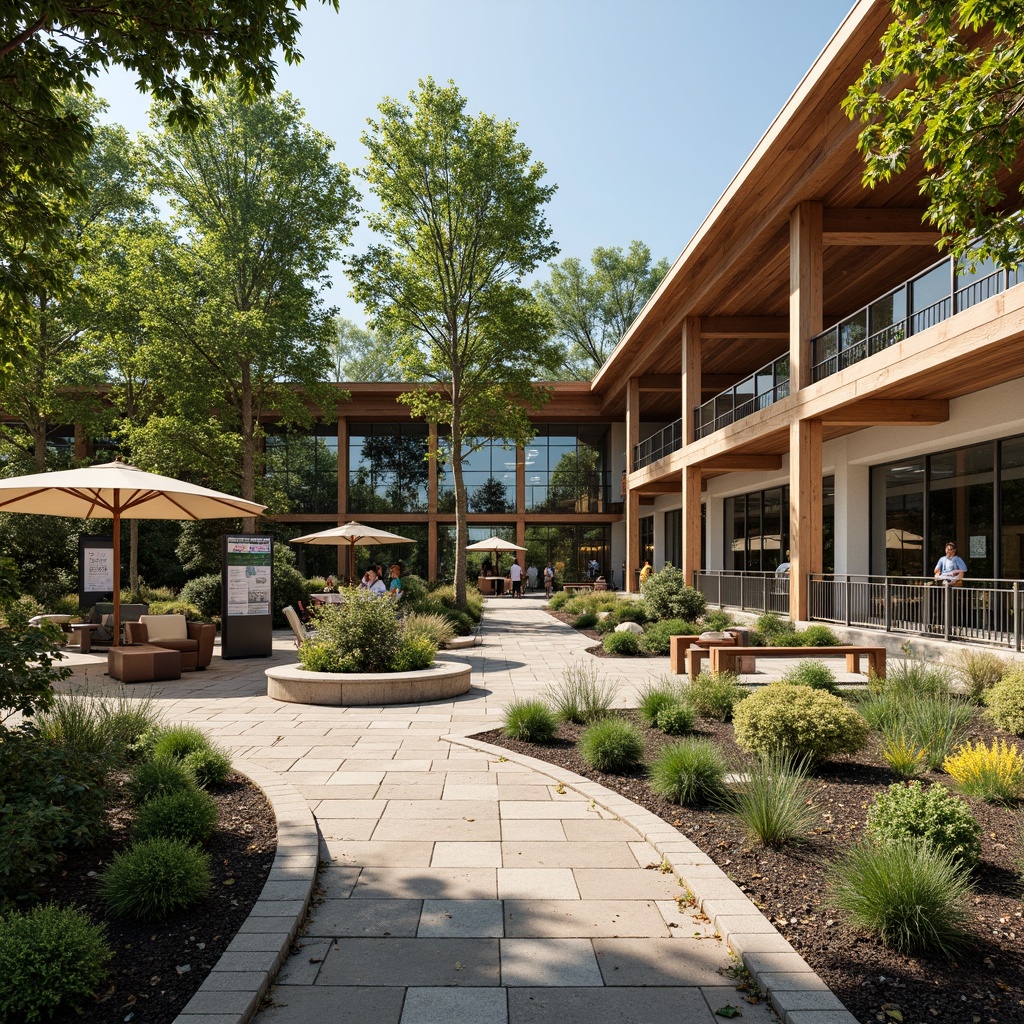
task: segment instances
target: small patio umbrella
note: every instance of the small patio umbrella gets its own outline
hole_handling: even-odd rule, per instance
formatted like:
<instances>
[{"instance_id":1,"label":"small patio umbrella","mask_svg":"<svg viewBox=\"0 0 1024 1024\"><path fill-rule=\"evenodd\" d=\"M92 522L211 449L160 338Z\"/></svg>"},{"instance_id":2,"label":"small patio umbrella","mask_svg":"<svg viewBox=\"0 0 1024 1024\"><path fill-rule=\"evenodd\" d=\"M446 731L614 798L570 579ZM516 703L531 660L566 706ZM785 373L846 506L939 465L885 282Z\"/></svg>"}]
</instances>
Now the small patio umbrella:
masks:
<instances>
[{"instance_id":1,"label":"small patio umbrella","mask_svg":"<svg viewBox=\"0 0 1024 1024\"><path fill-rule=\"evenodd\" d=\"M498 561L498 553L504 551L508 552L519 551L527 551L526 547L518 545L497 536L494 536L467 546L466 551L478 551L491 552L494 554L496 564Z\"/></svg>"},{"instance_id":2,"label":"small patio umbrella","mask_svg":"<svg viewBox=\"0 0 1024 1024\"><path fill-rule=\"evenodd\" d=\"M0 511L89 519L113 519L113 586L114 622L113 646L119 644L120 604L120 519L153 519L190 520L260 515L267 506L176 479L146 472L128 464L118 461L84 468L0 479Z\"/></svg>"},{"instance_id":3,"label":"small patio umbrella","mask_svg":"<svg viewBox=\"0 0 1024 1024\"><path fill-rule=\"evenodd\" d=\"M354 579L354 549L358 546L367 546L379 544L404 543L417 543L414 539L400 536L378 528L354 522L350 522L341 527L337 527L292 539L292 543L302 543L318 545L348 545L350 579Z\"/></svg>"}]
</instances>

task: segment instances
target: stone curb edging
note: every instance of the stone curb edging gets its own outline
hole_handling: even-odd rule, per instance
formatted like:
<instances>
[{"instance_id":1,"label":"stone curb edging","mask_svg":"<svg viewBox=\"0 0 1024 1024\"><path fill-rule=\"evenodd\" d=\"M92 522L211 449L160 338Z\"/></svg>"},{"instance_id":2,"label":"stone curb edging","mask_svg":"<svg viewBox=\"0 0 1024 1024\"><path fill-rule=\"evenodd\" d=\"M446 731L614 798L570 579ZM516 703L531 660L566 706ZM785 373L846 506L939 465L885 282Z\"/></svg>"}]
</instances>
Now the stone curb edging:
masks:
<instances>
[{"instance_id":1,"label":"stone curb edging","mask_svg":"<svg viewBox=\"0 0 1024 1024\"><path fill-rule=\"evenodd\" d=\"M277 853L263 889L249 915L204 982L172 1024L248 1024L286 957L307 912L317 874L319 853L319 836L314 815L301 795L277 773L254 763L239 759L233 762L234 770L248 777L265 795L274 812L277 828Z\"/></svg>"},{"instance_id":2,"label":"stone curb edging","mask_svg":"<svg viewBox=\"0 0 1024 1024\"><path fill-rule=\"evenodd\" d=\"M692 893L697 906L710 919L722 939L739 958L784 1024L858 1024L856 1019L746 895L709 856L677 830L645 808L591 780L538 759L471 738L472 733L454 733L440 738L464 747L499 756L547 776L587 798L633 828L661 854Z\"/></svg>"}]
</instances>

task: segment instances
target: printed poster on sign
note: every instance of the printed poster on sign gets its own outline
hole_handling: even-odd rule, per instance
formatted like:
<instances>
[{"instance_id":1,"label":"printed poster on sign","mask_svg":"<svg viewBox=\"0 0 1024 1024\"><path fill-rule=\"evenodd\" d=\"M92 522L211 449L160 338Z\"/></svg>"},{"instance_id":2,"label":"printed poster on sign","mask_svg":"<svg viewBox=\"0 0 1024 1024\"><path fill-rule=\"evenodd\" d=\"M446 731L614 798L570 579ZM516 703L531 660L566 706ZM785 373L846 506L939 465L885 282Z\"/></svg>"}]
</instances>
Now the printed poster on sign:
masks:
<instances>
[{"instance_id":1,"label":"printed poster on sign","mask_svg":"<svg viewBox=\"0 0 1024 1024\"><path fill-rule=\"evenodd\" d=\"M104 593L113 591L113 547L86 547L83 553L84 585L83 589L88 593Z\"/></svg>"},{"instance_id":2,"label":"printed poster on sign","mask_svg":"<svg viewBox=\"0 0 1024 1024\"><path fill-rule=\"evenodd\" d=\"M270 615L272 541L270 537L254 536L233 536L227 538L227 615L232 616Z\"/></svg>"}]
</instances>

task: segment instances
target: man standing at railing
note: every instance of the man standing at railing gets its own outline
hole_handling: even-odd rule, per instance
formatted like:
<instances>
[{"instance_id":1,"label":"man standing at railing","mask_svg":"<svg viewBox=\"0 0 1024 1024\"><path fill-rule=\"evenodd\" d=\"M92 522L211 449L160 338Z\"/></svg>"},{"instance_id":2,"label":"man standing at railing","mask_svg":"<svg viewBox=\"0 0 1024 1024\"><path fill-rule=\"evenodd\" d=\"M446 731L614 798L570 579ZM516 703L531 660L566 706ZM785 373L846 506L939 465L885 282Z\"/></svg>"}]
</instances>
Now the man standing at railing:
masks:
<instances>
[{"instance_id":1,"label":"man standing at railing","mask_svg":"<svg viewBox=\"0 0 1024 1024\"><path fill-rule=\"evenodd\" d=\"M935 578L945 586L960 586L967 569L966 565L957 554L957 545L951 541L945 545L945 554L938 559L933 574Z\"/></svg>"}]
</instances>

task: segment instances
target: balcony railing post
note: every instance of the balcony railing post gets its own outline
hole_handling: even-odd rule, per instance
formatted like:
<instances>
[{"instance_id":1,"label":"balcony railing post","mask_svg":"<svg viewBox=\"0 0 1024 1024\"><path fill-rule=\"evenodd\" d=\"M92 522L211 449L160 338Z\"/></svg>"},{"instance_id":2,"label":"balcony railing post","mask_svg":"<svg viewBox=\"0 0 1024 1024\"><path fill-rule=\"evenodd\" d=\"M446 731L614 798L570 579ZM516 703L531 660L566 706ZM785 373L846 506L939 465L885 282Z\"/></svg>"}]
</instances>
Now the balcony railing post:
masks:
<instances>
[{"instance_id":1,"label":"balcony railing post","mask_svg":"<svg viewBox=\"0 0 1024 1024\"><path fill-rule=\"evenodd\" d=\"M887 633L891 631L892 612L891 611L891 590L889 577L885 577L883 587L884 615L884 628Z\"/></svg>"},{"instance_id":2,"label":"balcony railing post","mask_svg":"<svg viewBox=\"0 0 1024 1024\"><path fill-rule=\"evenodd\" d=\"M945 640L950 641L952 634L953 610L953 598L952 587L944 584L943 589L943 628Z\"/></svg>"},{"instance_id":3,"label":"balcony railing post","mask_svg":"<svg viewBox=\"0 0 1024 1024\"><path fill-rule=\"evenodd\" d=\"M769 590L768 585L768 578L765 574L762 579L762 600L761 611L765 613L769 612L768 595Z\"/></svg>"},{"instance_id":4,"label":"balcony railing post","mask_svg":"<svg viewBox=\"0 0 1024 1024\"><path fill-rule=\"evenodd\" d=\"M1021 596L1021 592L1018 581L1013 583L1013 611L1015 642L1015 648L1017 652L1022 652L1022 640L1024 640L1024 625L1021 620L1022 607Z\"/></svg>"},{"instance_id":5,"label":"balcony railing post","mask_svg":"<svg viewBox=\"0 0 1024 1024\"><path fill-rule=\"evenodd\" d=\"M844 596L845 612L844 621L846 626L849 627L851 623L850 605L852 589L850 576L848 574L845 579L844 588Z\"/></svg>"}]
</instances>

